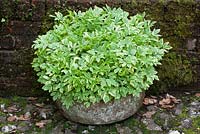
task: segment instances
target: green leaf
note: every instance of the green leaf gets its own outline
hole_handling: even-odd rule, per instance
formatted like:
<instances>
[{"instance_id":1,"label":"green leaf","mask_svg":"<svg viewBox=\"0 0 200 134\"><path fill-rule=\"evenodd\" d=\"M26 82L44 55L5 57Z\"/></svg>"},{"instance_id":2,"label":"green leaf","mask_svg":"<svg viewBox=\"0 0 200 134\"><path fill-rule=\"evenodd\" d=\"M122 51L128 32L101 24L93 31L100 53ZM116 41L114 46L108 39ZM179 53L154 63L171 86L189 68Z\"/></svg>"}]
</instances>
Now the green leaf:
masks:
<instances>
[{"instance_id":1,"label":"green leaf","mask_svg":"<svg viewBox=\"0 0 200 134\"><path fill-rule=\"evenodd\" d=\"M48 77L49 76L44 75L43 78L47 80L51 79Z\"/></svg>"},{"instance_id":2,"label":"green leaf","mask_svg":"<svg viewBox=\"0 0 200 134\"><path fill-rule=\"evenodd\" d=\"M106 79L105 78L101 78L101 86L102 88L107 86L106 81Z\"/></svg>"},{"instance_id":3,"label":"green leaf","mask_svg":"<svg viewBox=\"0 0 200 134\"><path fill-rule=\"evenodd\" d=\"M6 20L5 18L1 18L1 22L3 23L7 21Z\"/></svg>"},{"instance_id":4,"label":"green leaf","mask_svg":"<svg viewBox=\"0 0 200 134\"><path fill-rule=\"evenodd\" d=\"M111 87L111 91L110 89L109 94L115 98L119 98L117 96L118 94L116 89L112 89Z\"/></svg>"},{"instance_id":5,"label":"green leaf","mask_svg":"<svg viewBox=\"0 0 200 134\"><path fill-rule=\"evenodd\" d=\"M116 73L120 72L121 69L120 68L116 68L114 71L114 73Z\"/></svg>"},{"instance_id":6,"label":"green leaf","mask_svg":"<svg viewBox=\"0 0 200 134\"><path fill-rule=\"evenodd\" d=\"M51 91L52 89L52 85L50 84L46 84L41 88L45 91Z\"/></svg>"},{"instance_id":7,"label":"green leaf","mask_svg":"<svg viewBox=\"0 0 200 134\"><path fill-rule=\"evenodd\" d=\"M108 94L106 93L104 93L102 98L105 103L106 103L110 101L110 98Z\"/></svg>"},{"instance_id":8,"label":"green leaf","mask_svg":"<svg viewBox=\"0 0 200 134\"><path fill-rule=\"evenodd\" d=\"M112 86L112 82L111 79L106 79L106 82L109 88L110 87Z\"/></svg>"}]
</instances>

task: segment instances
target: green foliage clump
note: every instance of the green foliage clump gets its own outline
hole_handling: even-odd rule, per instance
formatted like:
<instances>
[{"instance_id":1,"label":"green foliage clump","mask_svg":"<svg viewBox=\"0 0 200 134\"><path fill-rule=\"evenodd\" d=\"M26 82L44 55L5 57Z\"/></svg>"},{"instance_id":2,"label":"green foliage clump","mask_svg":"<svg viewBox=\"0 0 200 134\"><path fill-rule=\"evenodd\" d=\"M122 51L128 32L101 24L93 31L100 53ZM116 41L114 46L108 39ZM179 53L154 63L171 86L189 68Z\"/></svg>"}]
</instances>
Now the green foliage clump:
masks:
<instances>
[{"instance_id":1,"label":"green foliage clump","mask_svg":"<svg viewBox=\"0 0 200 134\"><path fill-rule=\"evenodd\" d=\"M36 56L33 61L32 65L34 69L39 77L38 81L44 85L42 90L49 91L54 100L59 100L68 108L73 105L74 102L83 103L87 106L91 104L103 101L106 103L114 99L119 99L128 95L138 95L152 84L154 79L158 79L157 72L154 67L159 64L165 52L171 48L168 43L164 43L159 34L160 29L153 29L154 22L145 19L145 14L139 14L129 17L129 14L121 9L107 7L103 8L95 7L83 12L75 12L69 11L68 15L64 16L58 12L55 17L56 24L54 26L53 30L48 31L45 35L39 36L34 42L33 46Z\"/></svg>"}]
</instances>

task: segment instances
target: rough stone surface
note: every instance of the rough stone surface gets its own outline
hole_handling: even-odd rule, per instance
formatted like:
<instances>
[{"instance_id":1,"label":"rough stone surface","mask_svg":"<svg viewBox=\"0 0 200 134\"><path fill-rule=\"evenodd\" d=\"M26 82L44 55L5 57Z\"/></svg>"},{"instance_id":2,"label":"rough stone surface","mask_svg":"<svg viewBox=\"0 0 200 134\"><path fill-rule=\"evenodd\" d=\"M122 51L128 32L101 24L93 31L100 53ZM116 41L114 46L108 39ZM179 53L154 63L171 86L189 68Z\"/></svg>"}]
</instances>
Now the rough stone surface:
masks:
<instances>
[{"instance_id":1,"label":"rough stone surface","mask_svg":"<svg viewBox=\"0 0 200 134\"><path fill-rule=\"evenodd\" d=\"M196 101L194 103L193 101L190 105L189 114L191 117L196 117L200 116L200 102Z\"/></svg>"},{"instance_id":2,"label":"rough stone surface","mask_svg":"<svg viewBox=\"0 0 200 134\"><path fill-rule=\"evenodd\" d=\"M30 128L30 124L31 126L30 122L26 121L24 122L22 122L18 124L17 129L23 132L28 131Z\"/></svg>"},{"instance_id":3,"label":"rough stone surface","mask_svg":"<svg viewBox=\"0 0 200 134\"><path fill-rule=\"evenodd\" d=\"M185 119L180 123L182 124L181 127L184 128L190 128L192 125L192 119Z\"/></svg>"},{"instance_id":4,"label":"rough stone surface","mask_svg":"<svg viewBox=\"0 0 200 134\"><path fill-rule=\"evenodd\" d=\"M147 119L145 118L141 120L147 127L147 129L151 130L162 131L162 128L158 125L151 119Z\"/></svg>"},{"instance_id":5,"label":"rough stone surface","mask_svg":"<svg viewBox=\"0 0 200 134\"><path fill-rule=\"evenodd\" d=\"M0 123L2 123L6 121L6 117L4 116L0 116Z\"/></svg>"},{"instance_id":6,"label":"rough stone surface","mask_svg":"<svg viewBox=\"0 0 200 134\"><path fill-rule=\"evenodd\" d=\"M119 126L121 125L116 125L118 134L129 134L133 133L131 129L129 127Z\"/></svg>"},{"instance_id":7,"label":"rough stone surface","mask_svg":"<svg viewBox=\"0 0 200 134\"><path fill-rule=\"evenodd\" d=\"M175 109L174 115L175 114L176 115L180 115L182 112L183 104L181 103L180 104L179 103Z\"/></svg>"},{"instance_id":8,"label":"rough stone surface","mask_svg":"<svg viewBox=\"0 0 200 134\"><path fill-rule=\"evenodd\" d=\"M130 96L123 98L122 99L113 101L105 104L106 103L99 103L91 105L89 108L87 108L82 104L75 104L67 110L67 109L58 102L57 103L58 105L63 111L64 116L69 119L73 121L85 124L98 124L96 125L103 124L109 124L111 123L120 121L125 119L131 116L139 109L142 104L143 99L144 97L144 93L141 93L139 97L134 96Z\"/></svg>"},{"instance_id":9,"label":"rough stone surface","mask_svg":"<svg viewBox=\"0 0 200 134\"><path fill-rule=\"evenodd\" d=\"M146 108L150 105L143 105L134 115L129 118L119 122L111 124L103 125L87 125L74 122L68 120L61 114L59 110L49 98L45 97L21 97L17 96L11 97L0 97L0 133L5 133L5 131L9 133L18 134L81 134L169 134L200 134L199 124L200 120L200 116L191 117L188 111L190 110L192 104L197 111L197 102L200 102L200 97L195 96L192 92L191 94L177 93L179 94L170 94L179 99L181 99L182 106L182 113L179 115L175 115L173 108L164 108L162 106L155 104L158 108L154 110ZM40 114L40 110L51 116L47 116L46 119L43 119ZM150 117L143 116L145 114L153 111L156 113ZM19 118L18 120L12 121L7 117ZM159 100L163 100L164 95L156 97ZM17 128L10 127L11 124ZM174 108L178 106L175 103ZM50 109L45 111L44 109ZM30 117L28 118L22 118L24 117ZM39 123L41 125L35 125Z\"/></svg>"}]
</instances>

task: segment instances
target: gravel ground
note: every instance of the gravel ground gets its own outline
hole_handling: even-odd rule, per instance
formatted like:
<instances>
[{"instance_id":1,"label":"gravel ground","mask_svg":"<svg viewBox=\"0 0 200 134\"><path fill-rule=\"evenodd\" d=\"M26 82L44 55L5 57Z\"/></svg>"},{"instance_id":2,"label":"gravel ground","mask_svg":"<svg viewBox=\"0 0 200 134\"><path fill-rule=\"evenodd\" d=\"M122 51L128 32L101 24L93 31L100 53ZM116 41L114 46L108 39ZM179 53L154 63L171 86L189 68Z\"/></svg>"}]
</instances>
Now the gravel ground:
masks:
<instances>
[{"instance_id":1,"label":"gravel ground","mask_svg":"<svg viewBox=\"0 0 200 134\"><path fill-rule=\"evenodd\" d=\"M20 97L16 96L8 98L4 98L0 97L0 133L33 134L200 134L200 93L190 93L186 92L179 94L172 93L159 96L147 96L144 100L144 104L136 114L129 118L123 121L108 125L95 126L91 125L84 125L69 121L62 116L61 112L57 108L51 99L47 97Z\"/></svg>"}]
</instances>

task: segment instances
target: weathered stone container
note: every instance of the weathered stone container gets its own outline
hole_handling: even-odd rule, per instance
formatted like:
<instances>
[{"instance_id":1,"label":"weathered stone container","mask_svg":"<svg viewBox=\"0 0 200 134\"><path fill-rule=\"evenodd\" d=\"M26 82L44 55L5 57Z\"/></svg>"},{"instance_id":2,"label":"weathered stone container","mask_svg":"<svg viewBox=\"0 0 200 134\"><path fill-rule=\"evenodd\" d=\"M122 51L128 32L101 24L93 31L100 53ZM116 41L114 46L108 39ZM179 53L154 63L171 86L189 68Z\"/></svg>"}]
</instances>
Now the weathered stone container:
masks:
<instances>
[{"instance_id":1,"label":"weathered stone container","mask_svg":"<svg viewBox=\"0 0 200 134\"><path fill-rule=\"evenodd\" d=\"M92 105L88 108L86 108L83 104L77 103L72 106L68 109L65 108L60 102L56 102L59 108L62 110L63 114L67 119L84 124L89 124L98 125L105 124L109 124L123 120L131 116L135 113L136 113L139 108L141 107L144 96L145 95L144 92L140 94L139 97L130 95L126 97L106 103L101 102Z\"/></svg>"}]
</instances>

